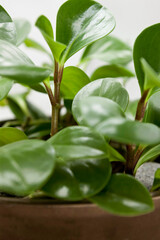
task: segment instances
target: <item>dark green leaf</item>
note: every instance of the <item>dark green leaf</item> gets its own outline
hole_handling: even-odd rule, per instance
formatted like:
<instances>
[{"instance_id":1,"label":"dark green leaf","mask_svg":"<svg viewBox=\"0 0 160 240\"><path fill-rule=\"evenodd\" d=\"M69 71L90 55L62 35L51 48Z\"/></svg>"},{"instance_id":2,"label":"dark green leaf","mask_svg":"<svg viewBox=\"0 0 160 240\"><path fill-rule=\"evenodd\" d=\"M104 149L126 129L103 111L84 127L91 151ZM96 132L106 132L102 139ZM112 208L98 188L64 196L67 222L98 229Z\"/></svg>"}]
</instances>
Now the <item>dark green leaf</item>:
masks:
<instances>
[{"instance_id":1,"label":"dark green leaf","mask_svg":"<svg viewBox=\"0 0 160 240\"><path fill-rule=\"evenodd\" d=\"M26 39L29 34L31 30L31 26L29 22L30 21L28 21L24 19L16 19L15 21L14 19L14 23L16 28L16 40L17 38L16 45L18 46L22 43L23 43L25 39Z\"/></svg>"},{"instance_id":2,"label":"dark green leaf","mask_svg":"<svg viewBox=\"0 0 160 240\"><path fill-rule=\"evenodd\" d=\"M24 196L28 195L41 188L47 181L53 172L54 167L55 163L55 153L53 147L48 143L38 140L25 140L15 143L9 144L0 148L0 191L3 192L20 196Z\"/></svg>"},{"instance_id":3,"label":"dark green leaf","mask_svg":"<svg viewBox=\"0 0 160 240\"><path fill-rule=\"evenodd\" d=\"M155 173L155 175L153 185L151 190L154 191L158 190L160 187L160 169L157 169Z\"/></svg>"},{"instance_id":4,"label":"dark green leaf","mask_svg":"<svg viewBox=\"0 0 160 240\"><path fill-rule=\"evenodd\" d=\"M83 87L90 82L90 80L88 76L80 69L79 68L70 66L71 67L67 67L64 69L63 76L61 84L61 93L63 97L64 98L69 99L73 99L79 90Z\"/></svg>"},{"instance_id":5,"label":"dark green leaf","mask_svg":"<svg viewBox=\"0 0 160 240\"><path fill-rule=\"evenodd\" d=\"M81 59L81 63L88 62L94 59L98 59L104 62L106 62L110 64L120 64L124 65L129 63L132 59L132 49L125 43L115 37L111 36L107 36L95 42L87 47L84 52Z\"/></svg>"},{"instance_id":6,"label":"dark green leaf","mask_svg":"<svg viewBox=\"0 0 160 240\"><path fill-rule=\"evenodd\" d=\"M107 66L103 66L95 70L95 72L93 73L91 77L91 81L98 79L105 78L110 78L108 77L115 78L122 77L126 77L131 78L129 77L134 77L134 75L131 71L126 68L122 67L124 66L116 65L105 65Z\"/></svg>"},{"instance_id":7,"label":"dark green leaf","mask_svg":"<svg viewBox=\"0 0 160 240\"><path fill-rule=\"evenodd\" d=\"M98 158L106 156L107 152L107 148L106 143L103 137L98 133L94 131L92 131L88 128L86 127L75 126L71 127L68 127L62 130L51 138L50 137L49 141L54 147L56 151L56 154L60 161L64 161L74 159L85 158Z\"/></svg>"},{"instance_id":8,"label":"dark green leaf","mask_svg":"<svg viewBox=\"0 0 160 240\"><path fill-rule=\"evenodd\" d=\"M13 85L14 82L5 78L0 78L0 101L5 98L8 94Z\"/></svg>"},{"instance_id":9,"label":"dark green leaf","mask_svg":"<svg viewBox=\"0 0 160 240\"><path fill-rule=\"evenodd\" d=\"M1 126L0 131L0 146L1 146L11 143L19 141L26 139L27 139L27 136L21 131L19 129L7 127L3 127L3 129Z\"/></svg>"},{"instance_id":10,"label":"dark green leaf","mask_svg":"<svg viewBox=\"0 0 160 240\"><path fill-rule=\"evenodd\" d=\"M12 20L11 18L2 6L0 4L0 39L5 40L14 44L16 44L16 30L15 25Z\"/></svg>"},{"instance_id":11,"label":"dark green leaf","mask_svg":"<svg viewBox=\"0 0 160 240\"><path fill-rule=\"evenodd\" d=\"M114 176L113 174L109 183L105 189L100 193L98 195L91 198L89 200L96 204L103 209L109 212L110 213L122 216L135 216L143 214L148 213L154 210L152 199L147 189L139 182L133 177L129 175L119 174L115 174Z\"/></svg>"},{"instance_id":12,"label":"dark green leaf","mask_svg":"<svg viewBox=\"0 0 160 240\"><path fill-rule=\"evenodd\" d=\"M56 33L57 41L67 45L67 47L63 53L61 57L61 62L62 64L74 54L84 47L101 38L107 35L114 29L115 25L115 21L113 17L109 11L104 7L97 2L91 1L81 0L80 4L76 1L68 1L63 4L60 8L57 17L57 24Z\"/></svg>"},{"instance_id":13,"label":"dark green leaf","mask_svg":"<svg viewBox=\"0 0 160 240\"><path fill-rule=\"evenodd\" d=\"M108 159L80 159L82 160L69 161L71 162L57 164L53 175L45 186L42 190L50 196L61 199L72 201L78 201L88 197L94 195L102 190L108 182L110 178L111 172L111 167Z\"/></svg>"},{"instance_id":14,"label":"dark green leaf","mask_svg":"<svg viewBox=\"0 0 160 240\"><path fill-rule=\"evenodd\" d=\"M112 79L99 79L88 84L81 89L77 94L74 99L72 108L75 113L76 109L76 106L79 101L87 97L92 96L98 96L110 99L114 101L119 104L124 111L125 111L129 101L129 97L128 93L125 88L122 87L121 83L118 82Z\"/></svg>"},{"instance_id":15,"label":"dark green leaf","mask_svg":"<svg viewBox=\"0 0 160 240\"><path fill-rule=\"evenodd\" d=\"M142 31L142 32L137 38L134 45L134 50L133 55L135 68L140 87L142 92L143 92L144 88L144 85L145 77L141 63L141 59L144 58L151 67L156 73L160 73L160 23L159 23L149 27Z\"/></svg>"}]
</instances>

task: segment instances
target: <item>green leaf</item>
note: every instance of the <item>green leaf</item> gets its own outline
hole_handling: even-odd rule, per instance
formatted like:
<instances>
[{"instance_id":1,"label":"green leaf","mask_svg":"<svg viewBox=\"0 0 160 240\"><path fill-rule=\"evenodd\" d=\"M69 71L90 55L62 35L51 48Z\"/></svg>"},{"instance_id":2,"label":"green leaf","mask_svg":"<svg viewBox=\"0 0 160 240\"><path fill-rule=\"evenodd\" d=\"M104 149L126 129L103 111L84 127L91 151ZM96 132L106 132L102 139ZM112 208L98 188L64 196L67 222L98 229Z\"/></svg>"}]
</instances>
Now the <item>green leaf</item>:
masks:
<instances>
[{"instance_id":1,"label":"green leaf","mask_svg":"<svg viewBox=\"0 0 160 240\"><path fill-rule=\"evenodd\" d=\"M5 40L14 44L16 44L16 30L15 25L12 20L8 13L6 12L4 8L0 5L0 39Z\"/></svg>"},{"instance_id":2,"label":"green leaf","mask_svg":"<svg viewBox=\"0 0 160 240\"><path fill-rule=\"evenodd\" d=\"M0 75L6 77L10 79L15 80L19 83L25 84L31 86L29 85L34 85L40 82L41 82L49 76L51 72L51 70L39 67L36 67L30 59L19 49L15 46L6 41L0 40L0 49L1 53L0 58Z\"/></svg>"},{"instance_id":3,"label":"green leaf","mask_svg":"<svg viewBox=\"0 0 160 240\"><path fill-rule=\"evenodd\" d=\"M147 189L139 182L133 177L129 175L119 174L114 174L116 175L112 175L111 179L105 189L100 193L96 196L89 198L89 200L96 204L101 208L107 211L112 214L123 216L137 216L143 214L148 213L154 210L152 199Z\"/></svg>"},{"instance_id":4,"label":"green leaf","mask_svg":"<svg viewBox=\"0 0 160 240\"><path fill-rule=\"evenodd\" d=\"M1 127L0 130L0 146L1 146L11 143L19 141L26 139L27 139L27 136L20 130L15 128L5 127Z\"/></svg>"},{"instance_id":5,"label":"green leaf","mask_svg":"<svg viewBox=\"0 0 160 240\"><path fill-rule=\"evenodd\" d=\"M142 93L144 89L144 87L145 77L141 63L141 59L144 58L151 67L156 73L160 73L160 23L159 23L149 27L142 31L142 32L137 38L134 45L134 49L133 54L134 62L136 73L139 83L141 90Z\"/></svg>"},{"instance_id":6,"label":"green leaf","mask_svg":"<svg viewBox=\"0 0 160 240\"><path fill-rule=\"evenodd\" d=\"M57 156L60 161L65 161L74 159L85 158L96 158L105 157L107 154L107 148L106 143L103 137L98 133L87 128L87 127L74 126L72 127L68 127L62 130L48 140L54 147Z\"/></svg>"},{"instance_id":7,"label":"green leaf","mask_svg":"<svg viewBox=\"0 0 160 240\"><path fill-rule=\"evenodd\" d=\"M5 78L0 78L0 101L5 98L8 94L12 87L14 82Z\"/></svg>"},{"instance_id":8,"label":"green leaf","mask_svg":"<svg viewBox=\"0 0 160 240\"><path fill-rule=\"evenodd\" d=\"M76 108L79 101L91 96L97 96L110 99L119 104L124 111L125 111L129 102L129 97L128 93L125 88L122 87L121 83L118 82L112 79L100 79L90 83L85 86L78 92L73 101L72 107L72 111L75 112L76 112Z\"/></svg>"},{"instance_id":9,"label":"green leaf","mask_svg":"<svg viewBox=\"0 0 160 240\"><path fill-rule=\"evenodd\" d=\"M16 19L15 21L14 19L14 23L16 28L16 40L17 38L16 45L18 46L22 43L23 43L25 39L26 39L29 34L31 30L31 24L29 23L30 22L24 19Z\"/></svg>"},{"instance_id":10,"label":"green leaf","mask_svg":"<svg viewBox=\"0 0 160 240\"><path fill-rule=\"evenodd\" d=\"M108 159L80 159L82 160L69 161L71 162L57 164L54 173L48 182L42 190L50 196L53 197L65 200L74 201L78 201L88 197L94 195L102 190L108 182L110 178L111 174L111 167Z\"/></svg>"},{"instance_id":11,"label":"green leaf","mask_svg":"<svg viewBox=\"0 0 160 240\"><path fill-rule=\"evenodd\" d=\"M155 173L153 185L151 190L154 191L158 190L160 187L160 169L157 169Z\"/></svg>"},{"instance_id":12,"label":"green leaf","mask_svg":"<svg viewBox=\"0 0 160 240\"><path fill-rule=\"evenodd\" d=\"M134 172L135 174L137 170L142 164L144 164L145 162L152 161L150 160L154 159L160 155L160 144L152 148L142 155L139 160L135 167Z\"/></svg>"},{"instance_id":13,"label":"green leaf","mask_svg":"<svg viewBox=\"0 0 160 240\"><path fill-rule=\"evenodd\" d=\"M108 144L107 145L108 154L109 158L108 156L110 162L116 161L117 163L117 161L120 162L126 162L126 160L121 154Z\"/></svg>"},{"instance_id":14,"label":"green leaf","mask_svg":"<svg viewBox=\"0 0 160 240\"><path fill-rule=\"evenodd\" d=\"M156 126L152 124L147 123L143 123L136 121L132 121L125 118L124 114L118 104L109 99L105 99L100 97L90 97L77 102L76 108L73 108L73 113L74 117L79 124L82 125L93 128L94 129L101 134L106 137L108 137L116 141L124 143L139 144L155 144L160 143L160 129Z\"/></svg>"},{"instance_id":15,"label":"green leaf","mask_svg":"<svg viewBox=\"0 0 160 240\"><path fill-rule=\"evenodd\" d=\"M160 91L157 92L151 96L148 102L147 107L145 114L144 121L147 122L152 123L158 126L159 128L160 126Z\"/></svg>"},{"instance_id":16,"label":"green leaf","mask_svg":"<svg viewBox=\"0 0 160 240\"><path fill-rule=\"evenodd\" d=\"M138 100L131 101L129 102L126 112L126 116L131 119L134 120L136 115L137 108L138 102L140 100L136 99Z\"/></svg>"},{"instance_id":17,"label":"green leaf","mask_svg":"<svg viewBox=\"0 0 160 240\"><path fill-rule=\"evenodd\" d=\"M28 127L25 132L26 132L27 136L30 138L34 138L38 139L36 138L41 139L43 137L47 136L47 138L50 134L50 131L51 125L50 121L48 121L44 119L45 120L41 120L38 124L38 122L37 120L37 124L33 124L33 125Z\"/></svg>"},{"instance_id":18,"label":"green leaf","mask_svg":"<svg viewBox=\"0 0 160 240\"><path fill-rule=\"evenodd\" d=\"M52 53L56 61L59 61L60 56L63 51L66 47L66 45L59 42L55 42L54 40L54 36L52 26L50 22L47 17L46 17L42 15L37 19L35 26L36 25L41 32L48 45L49 46Z\"/></svg>"},{"instance_id":19,"label":"green leaf","mask_svg":"<svg viewBox=\"0 0 160 240\"><path fill-rule=\"evenodd\" d=\"M64 70L61 85L61 93L63 97L63 98L68 99L73 99L80 89L90 82L90 80L88 76L80 69L79 68L70 66L71 67L66 67Z\"/></svg>"},{"instance_id":20,"label":"green leaf","mask_svg":"<svg viewBox=\"0 0 160 240\"><path fill-rule=\"evenodd\" d=\"M30 194L41 188L47 181L53 172L54 167L55 163L55 153L53 148L50 144L43 141L37 140L26 140L10 144L9 144L0 148L0 191L3 192L20 196L25 196Z\"/></svg>"},{"instance_id":21,"label":"green leaf","mask_svg":"<svg viewBox=\"0 0 160 240\"><path fill-rule=\"evenodd\" d=\"M63 4L60 8L58 12L57 19L57 24L56 33L57 41L67 45L67 47L61 56L61 64L63 65L66 60L70 58L74 54L84 47L101 38L107 35L114 29L115 25L115 21L113 17L109 11L104 7L97 2L91 1L81 0L80 4L76 1L68 1Z\"/></svg>"},{"instance_id":22,"label":"green leaf","mask_svg":"<svg viewBox=\"0 0 160 240\"><path fill-rule=\"evenodd\" d=\"M80 63L83 63L88 62L94 59L96 59L100 60L109 64L120 64L125 65L129 63L132 59L132 50L128 45L117 38L112 36L107 36L93 43L86 48L82 56Z\"/></svg>"},{"instance_id":23,"label":"green leaf","mask_svg":"<svg viewBox=\"0 0 160 240\"><path fill-rule=\"evenodd\" d=\"M122 77L126 77L131 78L129 77L134 77L134 74L126 68L122 67L124 66L117 65L113 64L115 65L106 65L99 68L95 70L91 77L91 81L98 79L105 78L110 78L108 77L115 78Z\"/></svg>"}]
</instances>

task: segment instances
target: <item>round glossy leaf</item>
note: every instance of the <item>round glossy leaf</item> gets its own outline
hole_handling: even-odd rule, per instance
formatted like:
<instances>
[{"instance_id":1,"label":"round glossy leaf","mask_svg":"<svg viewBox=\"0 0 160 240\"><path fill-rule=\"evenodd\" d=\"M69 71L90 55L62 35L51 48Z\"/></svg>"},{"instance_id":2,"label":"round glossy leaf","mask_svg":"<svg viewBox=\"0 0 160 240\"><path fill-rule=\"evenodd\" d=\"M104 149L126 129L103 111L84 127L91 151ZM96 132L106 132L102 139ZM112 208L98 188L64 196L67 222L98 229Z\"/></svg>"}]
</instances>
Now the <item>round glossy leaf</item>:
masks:
<instances>
[{"instance_id":1,"label":"round glossy leaf","mask_svg":"<svg viewBox=\"0 0 160 240\"><path fill-rule=\"evenodd\" d=\"M0 101L5 98L8 94L13 85L14 82L5 78L0 78Z\"/></svg>"},{"instance_id":2,"label":"round glossy leaf","mask_svg":"<svg viewBox=\"0 0 160 240\"><path fill-rule=\"evenodd\" d=\"M144 72L141 63L141 59L144 58L151 67L156 73L160 73L160 23L158 23L147 28L143 31L142 32L137 38L134 45L134 50L133 55L135 68L140 87L142 92L143 92L144 88Z\"/></svg>"},{"instance_id":3,"label":"round glossy leaf","mask_svg":"<svg viewBox=\"0 0 160 240\"><path fill-rule=\"evenodd\" d=\"M159 128L160 126L160 92L156 92L158 93L153 94L150 98L148 102L146 111L144 121L147 122L152 123L158 126Z\"/></svg>"},{"instance_id":4,"label":"round glossy leaf","mask_svg":"<svg viewBox=\"0 0 160 240\"><path fill-rule=\"evenodd\" d=\"M10 143L17 142L28 138L27 137L21 130L15 128L7 127L1 127L0 130L0 146L2 146Z\"/></svg>"},{"instance_id":5,"label":"round glossy leaf","mask_svg":"<svg viewBox=\"0 0 160 240\"><path fill-rule=\"evenodd\" d=\"M96 126L97 125L108 119L115 118L115 120L118 118L124 118L125 116L122 110L118 104L111 100L106 98L98 97L89 97L83 100L77 101L74 102L75 106L73 105L72 109L73 115L76 121L81 125L82 125L95 128Z\"/></svg>"},{"instance_id":6,"label":"round glossy leaf","mask_svg":"<svg viewBox=\"0 0 160 240\"><path fill-rule=\"evenodd\" d=\"M62 64L74 54L84 47L101 38L107 35L114 29L115 25L115 21L113 17L109 11L104 7L97 2L91 1L81 0L80 5L78 0L75 1L68 1L63 4L60 8L57 17L57 24L56 33L57 41L67 45L67 47L63 53L61 57Z\"/></svg>"},{"instance_id":7,"label":"round glossy leaf","mask_svg":"<svg viewBox=\"0 0 160 240\"><path fill-rule=\"evenodd\" d=\"M110 78L108 77L113 78L124 77L131 78L129 77L134 77L134 75L131 71L126 68L122 67L124 66L116 65L105 65L107 66L103 66L95 70L96 71L92 74L91 79L91 81L98 79L105 78Z\"/></svg>"},{"instance_id":8,"label":"round glossy leaf","mask_svg":"<svg viewBox=\"0 0 160 240\"><path fill-rule=\"evenodd\" d=\"M4 8L0 5L0 39L10 42L14 44L16 44L16 30L15 25L12 20L8 13L6 12Z\"/></svg>"},{"instance_id":9,"label":"round glossy leaf","mask_svg":"<svg viewBox=\"0 0 160 240\"><path fill-rule=\"evenodd\" d=\"M81 59L81 63L86 62L88 62L94 59L98 59L104 62L106 62L110 64L120 64L124 65L129 63L132 59L132 49L125 43L115 37L111 36L107 36L89 45L85 50L83 54Z\"/></svg>"},{"instance_id":10,"label":"round glossy leaf","mask_svg":"<svg viewBox=\"0 0 160 240\"><path fill-rule=\"evenodd\" d=\"M153 159L154 159L160 155L160 144L156 146L147 151L146 153L141 156L137 164L136 165L135 170L134 168L134 173L136 173L137 169L143 164L146 162L151 161Z\"/></svg>"},{"instance_id":11,"label":"round glossy leaf","mask_svg":"<svg viewBox=\"0 0 160 240\"><path fill-rule=\"evenodd\" d=\"M125 88L121 85L121 83L114 81L116 80L110 79L100 79L92 82L83 87L77 94L74 99L72 107L74 113L76 111L76 107L79 101L87 97L93 96L97 96L107 98L112 100L119 104L124 111L125 111L129 101L129 97L128 93Z\"/></svg>"},{"instance_id":12,"label":"round glossy leaf","mask_svg":"<svg viewBox=\"0 0 160 240\"><path fill-rule=\"evenodd\" d=\"M143 214L148 213L154 210L152 199L147 189L139 182L136 179L129 175L119 174L112 175L112 176L109 182L109 183L103 191L96 196L93 197L89 199L91 201L96 204L103 209L113 214L123 216L135 216Z\"/></svg>"},{"instance_id":13,"label":"round glossy leaf","mask_svg":"<svg viewBox=\"0 0 160 240\"><path fill-rule=\"evenodd\" d=\"M85 158L96 158L103 157L107 155L107 149L106 142L102 136L98 133L86 127L74 126L72 127L68 127L62 130L48 140L54 147L57 156L60 161L64 161L74 159Z\"/></svg>"},{"instance_id":14,"label":"round glossy leaf","mask_svg":"<svg viewBox=\"0 0 160 240\"><path fill-rule=\"evenodd\" d=\"M64 70L61 85L61 93L63 97L64 98L69 99L73 99L79 90L90 82L90 80L88 76L80 69L76 67L72 67L66 67Z\"/></svg>"},{"instance_id":15,"label":"round glossy leaf","mask_svg":"<svg viewBox=\"0 0 160 240\"><path fill-rule=\"evenodd\" d=\"M55 153L53 148L50 144L43 141L37 140L26 140L10 144L9 144L0 148L0 191L3 192L20 196L24 196L28 195L41 188L47 181L53 172L54 167L55 163Z\"/></svg>"},{"instance_id":16,"label":"round glossy leaf","mask_svg":"<svg viewBox=\"0 0 160 240\"><path fill-rule=\"evenodd\" d=\"M53 197L65 200L74 201L78 201L94 195L99 192L105 187L109 180L111 175L111 167L108 159L80 159L82 160L69 161L71 162L57 164L53 175L45 186L42 190L50 196Z\"/></svg>"},{"instance_id":17,"label":"round glossy leaf","mask_svg":"<svg viewBox=\"0 0 160 240\"><path fill-rule=\"evenodd\" d=\"M29 23L30 22L24 19L16 19L15 21L14 19L14 23L16 28L16 40L17 38L16 45L18 46L22 43L23 43L25 39L26 39L29 34L31 30L31 24Z\"/></svg>"}]
</instances>

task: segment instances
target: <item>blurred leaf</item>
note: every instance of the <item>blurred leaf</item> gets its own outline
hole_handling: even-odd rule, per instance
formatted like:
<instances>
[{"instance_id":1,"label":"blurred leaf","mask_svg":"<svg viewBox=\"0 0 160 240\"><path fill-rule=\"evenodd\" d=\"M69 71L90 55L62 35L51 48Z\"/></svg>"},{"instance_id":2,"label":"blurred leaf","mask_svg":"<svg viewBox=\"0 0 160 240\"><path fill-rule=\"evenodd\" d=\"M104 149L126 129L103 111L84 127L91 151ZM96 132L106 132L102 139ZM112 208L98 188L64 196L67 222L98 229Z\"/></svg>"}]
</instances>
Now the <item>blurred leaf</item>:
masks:
<instances>
[{"instance_id":1,"label":"blurred leaf","mask_svg":"<svg viewBox=\"0 0 160 240\"><path fill-rule=\"evenodd\" d=\"M12 20L8 13L6 12L4 8L0 5L0 38L1 40L5 40L14 44L16 44L16 30L15 25Z\"/></svg>"},{"instance_id":2,"label":"blurred leaf","mask_svg":"<svg viewBox=\"0 0 160 240\"><path fill-rule=\"evenodd\" d=\"M136 99L138 100L131 101L129 102L126 112L126 116L131 119L134 120L136 115L137 108L138 102L140 100Z\"/></svg>"},{"instance_id":3,"label":"blurred leaf","mask_svg":"<svg viewBox=\"0 0 160 240\"><path fill-rule=\"evenodd\" d=\"M160 169L157 169L155 173L153 185L151 190L154 191L158 190L160 187Z\"/></svg>"},{"instance_id":4,"label":"blurred leaf","mask_svg":"<svg viewBox=\"0 0 160 240\"><path fill-rule=\"evenodd\" d=\"M14 82L5 78L0 78L0 101L5 98L8 94L13 85Z\"/></svg>"},{"instance_id":5,"label":"blurred leaf","mask_svg":"<svg viewBox=\"0 0 160 240\"><path fill-rule=\"evenodd\" d=\"M85 158L95 158L106 157L107 153L107 148L106 143L104 139L99 133L92 131L88 128L86 127L75 126L71 127L68 127L62 130L48 140L54 147L57 156L60 161L65 161L74 159Z\"/></svg>"},{"instance_id":6,"label":"blurred leaf","mask_svg":"<svg viewBox=\"0 0 160 240\"><path fill-rule=\"evenodd\" d=\"M110 178L111 172L111 167L108 159L83 159L79 160L75 160L65 163L60 163L56 165L56 168L52 176L45 186L41 189L50 196L53 197L65 200L74 201L78 201L83 199L94 195L103 189L108 182Z\"/></svg>"},{"instance_id":7,"label":"blurred leaf","mask_svg":"<svg viewBox=\"0 0 160 240\"><path fill-rule=\"evenodd\" d=\"M88 62L94 59L96 59L100 60L109 64L120 64L125 65L129 63L132 59L132 49L128 45L117 38L112 36L107 36L93 43L86 48L82 56L80 64L81 63Z\"/></svg>"},{"instance_id":8,"label":"blurred leaf","mask_svg":"<svg viewBox=\"0 0 160 240\"><path fill-rule=\"evenodd\" d=\"M69 99L73 99L80 89L90 82L90 80L88 76L80 69L79 68L70 66L71 67L66 67L64 70L61 85L61 93L63 97L64 98Z\"/></svg>"},{"instance_id":9,"label":"blurred leaf","mask_svg":"<svg viewBox=\"0 0 160 240\"><path fill-rule=\"evenodd\" d=\"M55 163L55 153L53 147L48 143L38 140L26 140L20 141L15 143L9 144L0 148L0 191L3 192L20 196L25 196L30 194L38 190L46 183L48 179L51 175L53 171Z\"/></svg>"},{"instance_id":10,"label":"blurred leaf","mask_svg":"<svg viewBox=\"0 0 160 240\"><path fill-rule=\"evenodd\" d=\"M115 21L113 17L109 11L104 7L97 2L91 1L81 0L80 4L76 1L68 1L63 4L60 8L58 12L57 19L57 24L56 33L57 41L67 45L67 47L61 56L61 64L63 65L66 60L70 58L74 54L80 50L84 47L101 38L107 35L114 29L115 25Z\"/></svg>"},{"instance_id":11,"label":"blurred leaf","mask_svg":"<svg viewBox=\"0 0 160 240\"><path fill-rule=\"evenodd\" d=\"M27 139L27 136L23 133L25 132L20 131L19 129L7 127L1 127L0 130L0 146L1 146L11 143L19 141L26 139Z\"/></svg>"},{"instance_id":12,"label":"blurred leaf","mask_svg":"<svg viewBox=\"0 0 160 240\"><path fill-rule=\"evenodd\" d=\"M131 78L129 77L134 77L134 75L131 71L126 68L122 67L124 66L117 65L113 64L115 65L106 65L99 68L95 70L91 77L91 81L98 79L105 78L110 78L108 77L112 78L125 77Z\"/></svg>"},{"instance_id":13,"label":"blurred leaf","mask_svg":"<svg viewBox=\"0 0 160 240\"><path fill-rule=\"evenodd\" d=\"M29 34L31 30L31 26L30 22L24 19L15 19L14 22L16 29L16 40L17 38L16 45L18 46L22 43L23 43L25 39L26 39Z\"/></svg>"},{"instance_id":14,"label":"blurred leaf","mask_svg":"<svg viewBox=\"0 0 160 240\"><path fill-rule=\"evenodd\" d=\"M157 74L160 73L160 23L159 23L149 27L142 31L140 35L137 38L134 45L134 49L133 54L134 62L136 73L139 83L141 90L142 93L144 89L144 86L145 76L141 63L141 59L143 58L151 67Z\"/></svg>"},{"instance_id":15,"label":"blurred leaf","mask_svg":"<svg viewBox=\"0 0 160 240\"><path fill-rule=\"evenodd\" d=\"M126 160L121 154L108 144L107 143L107 148L109 157L109 161L111 162L115 161L118 162L116 161L122 162L126 162Z\"/></svg>"},{"instance_id":16,"label":"blurred leaf","mask_svg":"<svg viewBox=\"0 0 160 240\"><path fill-rule=\"evenodd\" d=\"M118 82L113 79L99 79L88 84L81 89L74 98L72 108L75 113L76 109L77 103L81 100L90 96L98 96L110 99L114 101L119 104L124 111L126 110L129 101L129 97L128 93L124 87Z\"/></svg>"},{"instance_id":17,"label":"blurred leaf","mask_svg":"<svg viewBox=\"0 0 160 240\"><path fill-rule=\"evenodd\" d=\"M96 204L101 208L109 212L109 213L118 215L123 216L137 216L143 214L148 213L154 210L154 208L151 196L147 189L139 182L133 177L129 175L121 174L113 174L109 183L103 191L96 196L91 197L89 200Z\"/></svg>"}]
</instances>

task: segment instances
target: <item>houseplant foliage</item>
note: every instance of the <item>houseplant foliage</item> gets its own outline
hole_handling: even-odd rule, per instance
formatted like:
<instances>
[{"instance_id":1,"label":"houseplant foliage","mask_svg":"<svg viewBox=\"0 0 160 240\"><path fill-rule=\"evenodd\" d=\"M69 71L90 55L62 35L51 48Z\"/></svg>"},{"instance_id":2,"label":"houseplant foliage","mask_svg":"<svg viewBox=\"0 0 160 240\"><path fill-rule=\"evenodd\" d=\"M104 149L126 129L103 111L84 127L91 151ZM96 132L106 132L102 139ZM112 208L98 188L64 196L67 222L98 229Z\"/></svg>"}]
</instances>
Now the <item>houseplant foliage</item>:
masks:
<instances>
[{"instance_id":1,"label":"houseplant foliage","mask_svg":"<svg viewBox=\"0 0 160 240\"><path fill-rule=\"evenodd\" d=\"M77 4L77 0L68 0L60 8L57 15L56 32L56 38L50 20L45 16L40 16L35 24L42 34L49 47L50 52L43 47L35 40L29 38L30 24L25 20L13 20L1 5L0 10L0 106L8 105L15 115L15 119L0 122L0 190L3 194L21 197L28 197L33 198L39 195L66 201L77 201L86 200L94 203L110 213L125 216L134 216L152 211L154 207L150 193L134 176L137 170L143 163L156 159L160 152L159 92L160 82L160 56L159 52L160 46L160 24L153 25L143 31L135 41L133 56L136 74L141 90L141 98L133 103L129 103L129 93L117 78L121 77L125 79L135 76L130 70L128 64L132 59L131 49L127 44L116 38L108 35L112 32L115 26L115 20L110 11L98 3L91 0L81 0L81 4ZM28 101L27 97L31 89L48 94L52 109L51 119L32 103ZM48 56L48 63L37 67L28 56L18 48L22 42L29 48L33 48ZM81 68L74 66L65 67L66 60L83 48L85 48L80 61ZM87 66L94 59L98 59L104 62L103 66L94 70L93 76L88 76L82 69ZM8 93L15 83L23 85L26 89L24 93L13 95ZM152 190L159 188L159 172L157 171L154 185ZM65 109L65 114L60 110ZM132 115L132 119L127 116Z\"/></svg>"}]
</instances>

